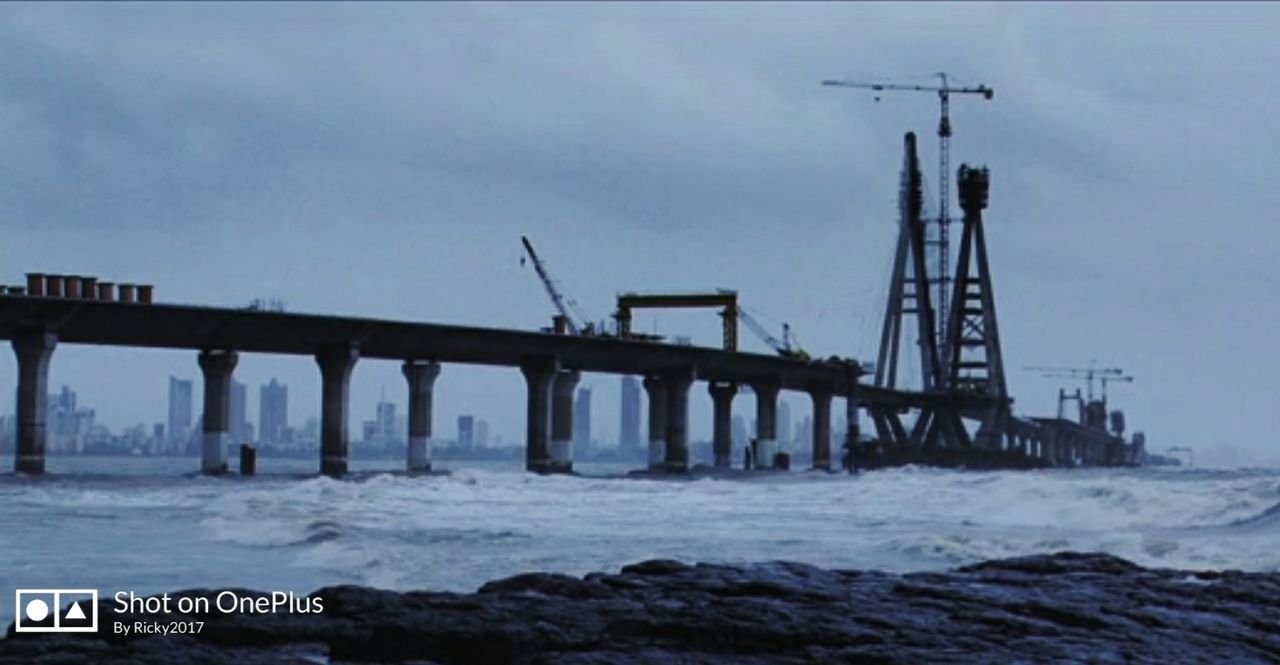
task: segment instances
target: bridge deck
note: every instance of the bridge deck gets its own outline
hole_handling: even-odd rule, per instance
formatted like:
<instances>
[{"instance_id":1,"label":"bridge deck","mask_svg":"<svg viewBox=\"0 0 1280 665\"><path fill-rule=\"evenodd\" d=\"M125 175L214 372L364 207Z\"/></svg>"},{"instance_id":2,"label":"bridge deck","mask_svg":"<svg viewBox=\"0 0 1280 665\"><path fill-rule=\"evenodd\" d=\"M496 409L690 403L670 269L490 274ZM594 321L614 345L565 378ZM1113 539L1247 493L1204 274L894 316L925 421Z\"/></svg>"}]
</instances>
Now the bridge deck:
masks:
<instances>
[{"instance_id":1,"label":"bridge deck","mask_svg":"<svg viewBox=\"0 0 1280 665\"><path fill-rule=\"evenodd\" d=\"M515 367L528 358L556 356L564 366L585 371L643 375L673 368L693 367L699 379L744 382L775 380L789 390L830 389L843 396L850 381L847 367L821 362L808 362L777 356L669 344L419 322L181 305L126 303L0 295L0 339L12 339L17 331L27 328L46 328L56 331L60 343L190 349L232 349L243 352L311 355L329 344L357 343L361 357L397 360L418 359ZM925 397L917 393L883 390L863 385L857 387L858 399L886 403L914 404Z\"/></svg>"}]
</instances>

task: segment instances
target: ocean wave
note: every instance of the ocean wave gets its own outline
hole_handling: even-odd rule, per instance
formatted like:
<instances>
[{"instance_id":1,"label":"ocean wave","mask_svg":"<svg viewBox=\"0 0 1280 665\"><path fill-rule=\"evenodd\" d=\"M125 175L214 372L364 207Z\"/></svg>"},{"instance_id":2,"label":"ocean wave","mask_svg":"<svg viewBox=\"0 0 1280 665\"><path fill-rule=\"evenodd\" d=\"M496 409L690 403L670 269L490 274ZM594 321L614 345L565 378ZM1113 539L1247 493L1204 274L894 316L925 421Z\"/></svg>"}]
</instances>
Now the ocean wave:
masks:
<instances>
[{"instance_id":1,"label":"ocean wave","mask_svg":"<svg viewBox=\"0 0 1280 665\"><path fill-rule=\"evenodd\" d=\"M1280 502L1277 502L1259 513L1232 521L1228 526L1237 527L1264 525L1273 525L1280 521Z\"/></svg>"}]
</instances>

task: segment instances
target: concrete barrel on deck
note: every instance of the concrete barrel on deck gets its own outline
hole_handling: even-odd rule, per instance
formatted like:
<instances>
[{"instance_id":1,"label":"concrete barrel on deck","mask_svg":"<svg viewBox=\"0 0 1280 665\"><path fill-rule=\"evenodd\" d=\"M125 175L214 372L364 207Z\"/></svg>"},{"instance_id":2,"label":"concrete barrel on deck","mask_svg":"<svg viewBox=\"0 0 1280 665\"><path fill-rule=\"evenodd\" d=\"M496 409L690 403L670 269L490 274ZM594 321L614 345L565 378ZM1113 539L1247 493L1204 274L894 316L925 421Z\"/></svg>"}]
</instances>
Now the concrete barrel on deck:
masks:
<instances>
[{"instance_id":1,"label":"concrete barrel on deck","mask_svg":"<svg viewBox=\"0 0 1280 665\"><path fill-rule=\"evenodd\" d=\"M45 296L53 298L63 298L64 276L55 274L50 274L45 276Z\"/></svg>"},{"instance_id":2,"label":"concrete barrel on deck","mask_svg":"<svg viewBox=\"0 0 1280 665\"><path fill-rule=\"evenodd\" d=\"M97 298L97 289L96 291L97 277L84 276L80 278L80 293L82 299L93 300Z\"/></svg>"},{"instance_id":3,"label":"concrete barrel on deck","mask_svg":"<svg viewBox=\"0 0 1280 665\"><path fill-rule=\"evenodd\" d=\"M26 277L27 283L27 291L29 295L39 297L44 296L45 276L43 273L27 273Z\"/></svg>"}]
</instances>

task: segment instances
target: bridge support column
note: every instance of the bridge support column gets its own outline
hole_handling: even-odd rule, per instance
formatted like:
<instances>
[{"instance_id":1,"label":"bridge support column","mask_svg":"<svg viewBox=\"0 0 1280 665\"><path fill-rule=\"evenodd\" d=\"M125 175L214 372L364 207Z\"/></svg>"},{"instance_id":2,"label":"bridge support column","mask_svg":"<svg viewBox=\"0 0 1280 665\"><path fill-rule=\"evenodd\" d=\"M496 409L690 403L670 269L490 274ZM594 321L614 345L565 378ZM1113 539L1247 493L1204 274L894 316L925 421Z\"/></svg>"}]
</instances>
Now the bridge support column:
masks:
<instances>
[{"instance_id":1,"label":"bridge support column","mask_svg":"<svg viewBox=\"0 0 1280 665\"><path fill-rule=\"evenodd\" d=\"M845 397L846 419L846 430L844 436L844 445L849 447L853 455L857 454L856 448L859 444L860 432L860 408L858 403L851 394Z\"/></svg>"},{"instance_id":2,"label":"bridge support column","mask_svg":"<svg viewBox=\"0 0 1280 665\"><path fill-rule=\"evenodd\" d=\"M321 474L336 476L346 474L348 467L348 443L349 379L352 370L359 356L358 348L352 344L339 344L324 348L315 355L321 371L322 380L321 439Z\"/></svg>"},{"instance_id":3,"label":"bridge support column","mask_svg":"<svg viewBox=\"0 0 1280 665\"><path fill-rule=\"evenodd\" d=\"M708 383L708 389L713 401L713 444L714 464L715 468L730 468L732 456L732 401L737 392L737 385L733 383L713 382Z\"/></svg>"},{"instance_id":4,"label":"bridge support column","mask_svg":"<svg viewBox=\"0 0 1280 665\"><path fill-rule=\"evenodd\" d=\"M433 425L433 389L434 383L440 372L440 363L426 361L406 360L401 369L408 383L408 431L407 468L408 472L423 472L431 470L431 440Z\"/></svg>"},{"instance_id":5,"label":"bridge support column","mask_svg":"<svg viewBox=\"0 0 1280 665\"><path fill-rule=\"evenodd\" d=\"M809 391L813 402L812 435L812 467L817 470L829 471L831 464L831 413L832 391L821 389Z\"/></svg>"},{"instance_id":6,"label":"bridge support column","mask_svg":"<svg viewBox=\"0 0 1280 665\"><path fill-rule=\"evenodd\" d=\"M551 438L549 448L550 467L548 471L568 474L572 471L572 446L574 419L574 400L575 390L580 379L580 373L575 370L560 369L556 374L552 386L551 427Z\"/></svg>"},{"instance_id":7,"label":"bridge support column","mask_svg":"<svg viewBox=\"0 0 1280 665\"><path fill-rule=\"evenodd\" d=\"M229 442L230 400L231 377L239 356L231 350L205 350L200 352L198 360L204 378L204 409L202 419L202 472L206 474L222 474L227 472L227 447Z\"/></svg>"},{"instance_id":8,"label":"bridge support column","mask_svg":"<svg viewBox=\"0 0 1280 665\"><path fill-rule=\"evenodd\" d=\"M549 442L551 401L551 392L558 368L558 361L554 358L532 358L521 363L521 371L526 380L527 388L526 470L531 472L544 473L552 471Z\"/></svg>"},{"instance_id":9,"label":"bridge support column","mask_svg":"<svg viewBox=\"0 0 1280 665\"><path fill-rule=\"evenodd\" d=\"M765 469L772 468L777 450L776 418L777 398L780 387L777 382L767 381L752 383L752 388L756 396L757 427L756 436L752 452L755 469Z\"/></svg>"},{"instance_id":10,"label":"bridge support column","mask_svg":"<svg viewBox=\"0 0 1280 665\"><path fill-rule=\"evenodd\" d=\"M663 377L664 390L667 403L665 448L662 469L667 472L686 473L689 469L688 434L687 418L688 414L688 394L694 379L694 373L690 368L665 373Z\"/></svg>"},{"instance_id":11,"label":"bridge support column","mask_svg":"<svg viewBox=\"0 0 1280 665\"><path fill-rule=\"evenodd\" d=\"M650 470L659 470L665 457L666 443L667 400L665 386L661 378L656 376L646 376L643 383L648 399L648 438L649 442L648 465Z\"/></svg>"},{"instance_id":12,"label":"bridge support column","mask_svg":"<svg viewBox=\"0 0 1280 665\"><path fill-rule=\"evenodd\" d=\"M15 472L33 474L44 474L47 437L47 401L48 397L47 380L49 362L57 341L56 333L44 330L26 330L17 333L12 342L18 365L18 389L16 410L17 422L17 444L15 452Z\"/></svg>"}]
</instances>

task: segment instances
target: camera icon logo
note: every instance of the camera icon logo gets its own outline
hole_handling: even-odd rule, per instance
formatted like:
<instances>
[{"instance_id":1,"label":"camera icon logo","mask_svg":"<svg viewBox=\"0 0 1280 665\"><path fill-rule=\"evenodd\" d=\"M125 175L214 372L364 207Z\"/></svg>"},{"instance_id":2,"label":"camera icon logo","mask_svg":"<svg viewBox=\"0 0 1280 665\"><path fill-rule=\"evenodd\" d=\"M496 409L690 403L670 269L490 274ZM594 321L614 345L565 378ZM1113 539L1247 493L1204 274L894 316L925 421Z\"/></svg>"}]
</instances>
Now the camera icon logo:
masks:
<instances>
[{"instance_id":1,"label":"camera icon logo","mask_svg":"<svg viewBox=\"0 0 1280 665\"><path fill-rule=\"evenodd\" d=\"M16 589L15 594L15 632L40 632L83 633L98 632L98 593L96 589Z\"/></svg>"}]
</instances>

